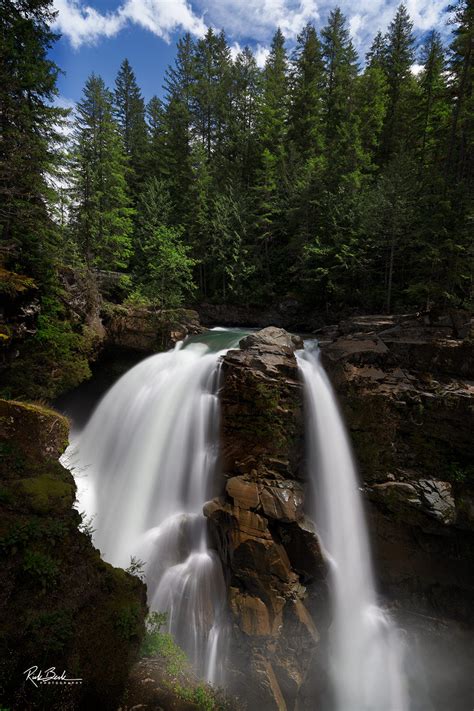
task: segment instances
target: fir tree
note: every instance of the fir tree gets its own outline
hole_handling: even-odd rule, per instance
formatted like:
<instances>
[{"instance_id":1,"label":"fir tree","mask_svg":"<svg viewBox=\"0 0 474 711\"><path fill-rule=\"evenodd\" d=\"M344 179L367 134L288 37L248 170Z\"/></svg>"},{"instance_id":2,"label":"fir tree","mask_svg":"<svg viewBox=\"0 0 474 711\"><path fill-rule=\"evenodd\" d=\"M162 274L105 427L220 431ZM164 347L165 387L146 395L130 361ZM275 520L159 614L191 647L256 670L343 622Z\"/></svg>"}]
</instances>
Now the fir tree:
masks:
<instances>
[{"instance_id":1,"label":"fir tree","mask_svg":"<svg viewBox=\"0 0 474 711\"><path fill-rule=\"evenodd\" d=\"M338 185L345 184L357 185L360 180L360 173L365 158L362 152L356 106L357 56L350 38L346 20L340 9L337 8L329 14L328 23L322 30L322 48L325 67L325 84L324 97L326 136L327 187L331 190L336 189Z\"/></svg>"},{"instance_id":2,"label":"fir tree","mask_svg":"<svg viewBox=\"0 0 474 711\"><path fill-rule=\"evenodd\" d=\"M409 17L405 4L400 4L393 20L390 25L386 38L386 55L385 68L388 85L388 104L383 136L381 156L382 162L388 162L396 152L407 147L409 139L410 124L409 117L411 96L415 86L415 81L411 71L412 65L415 59L414 46L413 24Z\"/></svg>"},{"instance_id":3,"label":"fir tree","mask_svg":"<svg viewBox=\"0 0 474 711\"><path fill-rule=\"evenodd\" d=\"M12 268L27 273L42 283L52 278L52 266L61 253L58 231L51 218L51 207L57 198L45 176L55 173L58 164L60 139L57 128L67 113L51 105L57 94L56 81L59 69L48 55L56 37L50 29L54 16L53 3L48 0L25 0L19 3L2 0L0 6L0 235Z\"/></svg>"},{"instance_id":4,"label":"fir tree","mask_svg":"<svg viewBox=\"0 0 474 711\"><path fill-rule=\"evenodd\" d=\"M322 96L324 88L324 67L321 46L316 31L312 25L308 24L298 36L292 64L291 83L291 105L289 117L289 138L297 147L298 153L302 160L322 155L324 143Z\"/></svg>"},{"instance_id":5,"label":"fir tree","mask_svg":"<svg viewBox=\"0 0 474 711\"><path fill-rule=\"evenodd\" d=\"M126 58L122 63L115 82L114 101L115 115L122 137L125 154L128 160L129 169L127 179L130 194L137 195L140 191L140 183L144 179L145 163L145 158L147 150L147 132L145 118L145 108L144 101L137 83L135 75L129 62Z\"/></svg>"},{"instance_id":6,"label":"fir tree","mask_svg":"<svg viewBox=\"0 0 474 711\"><path fill-rule=\"evenodd\" d=\"M81 101L77 106L74 134L73 164L73 197L74 203L73 230L82 255L88 267L98 267L102 269L124 269L127 265L131 250L132 212L127 194L125 174L126 164L121 136L113 119L112 96L101 78L93 74L87 80Z\"/></svg>"}]
</instances>

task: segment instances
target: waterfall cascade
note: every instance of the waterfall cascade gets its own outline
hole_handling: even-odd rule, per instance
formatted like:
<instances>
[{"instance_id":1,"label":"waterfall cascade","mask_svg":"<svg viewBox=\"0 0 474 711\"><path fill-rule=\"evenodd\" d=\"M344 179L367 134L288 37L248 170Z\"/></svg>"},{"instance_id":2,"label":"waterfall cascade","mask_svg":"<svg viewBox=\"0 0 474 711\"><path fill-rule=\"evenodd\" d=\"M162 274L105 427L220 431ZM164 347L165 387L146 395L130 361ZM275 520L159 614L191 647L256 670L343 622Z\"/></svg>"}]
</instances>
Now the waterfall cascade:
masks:
<instances>
[{"instance_id":1,"label":"waterfall cascade","mask_svg":"<svg viewBox=\"0 0 474 711\"><path fill-rule=\"evenodd\" d=\"M127 372L103 397L83 431L74 433L65 461L74 472L78 486L80 508L94 516L94 541L107 561L126 568L132 556L144 561L150 609L168 612L168 627L193 662L200 676L222 684L226 654L226 587L220 561L208 544L202 506L212 495L218 456L219 403L217 398L220 356L230 347L236 347L244 332L216 329L168 352L149 357ZM303 376L306 405L306 435L310 472L313 483L314 515L331 572L333 607L330 647L330 659L335 711L409 711L402 667L401 642L389 618L377 605L367 532L350 445L329 381L320 363L317 348L310 342L296 355Z\"/></svg>"},{"instance_id":2,"label":"waterfall cascade","mask_svg":"<svg viewBox=\"0 0 474 711\"><path fill-rule=\"evenodd\" d=\"M367 530L361 498L358 489L357 475L349 441L331 385L319 359L319 352L314 342L307 342L304 350L296 353L303 378L306 404L306 435L308 460L313 489L313 511L318 527L321 542L331 573L333 619L330 631L330 670L336 711L408 711L408 702L403 671L401 639L391 620L377 605Z\"/></svg>"},{"instance_id":3,"label":"waterfall cascade","mask_svg":"<svg viewBox=\"0 0 474 711\"><path fill-rule=\"evenodd\" d=\"M226 591L221 564L216 554L208 546L205 520L202 514L203 505L213 494L214 475L218 459L219 404L217 394L219 375L219 358L226 349L237 346L243 332L216 329L207 334L178 345L175 350L149 357L127 372L104 396L83 431L74 435L66 459L78 482L79 507L93 517L94 541L105 559L118 566L127 567L132 556L144 561L150 609L167 612L169 629L194 663L199 674L211 681L222 681L225 642Z\"/></svg>"}]
</instances>

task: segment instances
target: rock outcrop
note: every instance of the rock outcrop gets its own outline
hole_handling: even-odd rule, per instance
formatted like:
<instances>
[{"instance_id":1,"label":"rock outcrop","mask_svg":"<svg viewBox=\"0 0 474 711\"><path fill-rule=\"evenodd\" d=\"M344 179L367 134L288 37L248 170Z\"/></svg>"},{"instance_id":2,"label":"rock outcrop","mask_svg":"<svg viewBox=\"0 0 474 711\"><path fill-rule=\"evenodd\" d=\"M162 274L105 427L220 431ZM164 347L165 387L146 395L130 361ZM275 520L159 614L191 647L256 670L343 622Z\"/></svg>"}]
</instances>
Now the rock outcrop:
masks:
<instances>
[{"instance_id":1,"label":"rock outcrop","mask_svg":"<svg viewBox=\"0 0 474 711\"><path fill-rule=\"evenodd\" d=\"M78 709L116 709L144 632L144 619L146 612L145 587L139 579L102 561L86 530L80 531L81 515L71 507L75 499L75 485L72 475L57 461L67 445L69 423L59 414L42 406L0 400L0 558L0 698L4 706L25 711L41 708L50 711L66 711ZM81 684L36 685L25 678L25 671L35 666L44 672L52 667L69 678L82 679Z\"/></svg>"},{"instance_id":2,"label":"rock outcrop","mask_svg":"<svg viewBox=\"0 0 474 711\"><path fill-rule=\"evenodd\" d=\"M294 709L298 692L307 672L319 634L308 608L308 591L321 596L325 571L320 549L311 523L305 518L303 507L304 502L302 391L294 350L302 345L301 340L278 328L267 328L241 340L241 350L229 351L223 359L221 392L223 469L226 478L225 495L206 504L204 511L229 580L229 602L233 631L232 690L247 700L249 708L272 710Z\"/></svg>"},{"instance_id":3,"label":"rock outcrop","mask_svg":"<svg viewBox=\"0 0 474 711\"><path fill-rule=\"evenodd\" d=\"M474 464L472 452L472 437L474 430L474 346L468 314L455 312L434 320L416 316L394 317L363 317L342 323L339 328L322 334L324 363L338 392L351 435L370 506L369 510L377 569L387 595L412 609L469 623L473 623L474 565Z\"/></svg>"},{"instance_id":4,"label":"rock outcrop","mask_svg":"<svg viewBox=\"0 0 474 711\"><path fill-rule=\"evenodd\" d=\"M198 314L194 311L187 309L178 309L167 311L161 311L151 308L105 303L101 313L106 333L106 344L112 347L128 349L151 353L171 348L179 341L190 335L201 333L204 329L200 326Z\"/></svg>"}]
</instances>

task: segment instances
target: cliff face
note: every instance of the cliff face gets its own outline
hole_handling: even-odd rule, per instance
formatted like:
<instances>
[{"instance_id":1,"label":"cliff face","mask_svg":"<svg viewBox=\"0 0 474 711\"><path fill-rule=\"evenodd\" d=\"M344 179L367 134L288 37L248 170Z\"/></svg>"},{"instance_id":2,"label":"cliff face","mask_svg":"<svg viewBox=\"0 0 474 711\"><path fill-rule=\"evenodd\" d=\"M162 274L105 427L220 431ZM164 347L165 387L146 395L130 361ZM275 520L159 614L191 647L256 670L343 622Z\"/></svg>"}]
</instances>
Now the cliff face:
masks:
<instances>
[{"instance_id":1,"label":"cliff face","mask_svg":"<svg viewBox=\"0 0 474 711\"><path fill-rule=\"evenodd\" d=\"M82 518L72 507L75 497L75 484L72 476L57 461L67 445L68 422L55 412L44 407L0 400L0 434L2 439L0 470L0 698L3 704L14 709L44 709L65 711L78 708L115 710L144 632L144 617L146 612L145 587L140 580L103 562L86 532L77 530ZM36 665L44 672L51 667L71 678L81 678L84 682L74 685L40 685L37 689L25 676L24 671Z\"/></svg>"},{"instance_id":2,"label":"cliff face","mask_svg":"<svg viewBox=\"0 0 474 711\"><path fill-rule=\"evenodd\" d=\"M225 474L225 496L209 502L204 509L228 577L233 643L236 655L232 661L231 688L248 701L248 708L277 709L293 709L320 636L307 606L308 585L321 595L324 567L316 537L303 511L304 487L302 460L303 435L302 392L294 350L301 342L280 329L268 328L241 340L241 350L228 352L223 360L221 393L223 470Z\"/></svg>"},{"instance_id":3,"label":"cliff face","mask_svg":"<svg viewBox=\"0 0 474 711\"><path fill-rule=\"evenodd\" d=\"M353 443L367 495L377 569L385 591L389 596L420 611L472 623L474 614L472 603L474 588L474 465L472 453L472 437L474 430L474 345L470 337L470 323L466 317L429 323L415 317L357 319L343 324L330 334L331 339L323 348L323 360L339 395Z\"/></svg>"}]
</instances>

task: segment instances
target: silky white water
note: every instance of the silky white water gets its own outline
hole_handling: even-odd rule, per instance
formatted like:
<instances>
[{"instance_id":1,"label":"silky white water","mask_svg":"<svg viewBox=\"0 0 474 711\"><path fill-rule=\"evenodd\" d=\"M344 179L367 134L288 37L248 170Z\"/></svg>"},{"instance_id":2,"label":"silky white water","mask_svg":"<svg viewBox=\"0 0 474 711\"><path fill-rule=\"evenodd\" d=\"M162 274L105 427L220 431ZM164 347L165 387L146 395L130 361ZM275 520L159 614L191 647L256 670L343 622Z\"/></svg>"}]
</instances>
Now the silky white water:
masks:
<instances>
[{"instance_id":1,"label":"silky white water","mask_svg":"<svg viewBox=\"0 0 474 711\"><path fill-rule=\"evenodd\" d=\"M303 378L306 404L306 445L313 492L313 510L322 546L330 567L333 617L330 632L330 671L335 711L408 711L409 706L403 668L403 651L400 637L389 616L378 608L366 525L354 462L348 437L330 382L320 362L318 350L314 343L307 343L304 350L296 354Z\"/></svg>"},{"instance_id":2,"label":"silky white water","mask_svg":"<svg viewBox=\"0 0 474 711\"><path fill-rule=\"evenodd\" d=\"M168 627L193 662L199 674L210 681L222 681L226 641L226 588L220 561L208 544L205 519L202 514L203 505L214 493L212 489L218 460L219 403L218 398L219 360L225 348L236 346L243 334L219 329L178 347L174 350L147 358L125 374L103 397L83 431L76 434L66 456L78 484L79 507L93 517L94 541L106 560L117 566L128 567L132 556L145 562L144 570L151 610L167 613Z\"/></svg>"}]
</instances>

